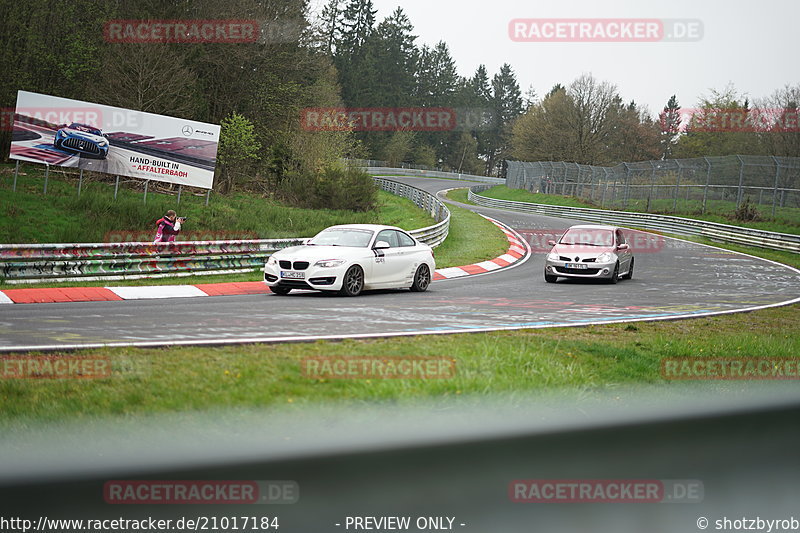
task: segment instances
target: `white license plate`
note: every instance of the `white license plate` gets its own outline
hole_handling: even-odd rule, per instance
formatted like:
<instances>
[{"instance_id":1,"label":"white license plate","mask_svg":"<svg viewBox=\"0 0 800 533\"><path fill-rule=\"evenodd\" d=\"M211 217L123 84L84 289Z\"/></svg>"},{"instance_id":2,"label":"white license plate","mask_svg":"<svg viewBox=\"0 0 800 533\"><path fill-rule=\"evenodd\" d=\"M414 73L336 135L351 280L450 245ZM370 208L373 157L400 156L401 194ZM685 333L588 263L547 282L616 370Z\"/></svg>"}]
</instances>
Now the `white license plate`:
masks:
<instances>
[{"instance_id":1,"label":"white license plate","mask_svg":"<svg viewBox=\"0 0 800 533\"><path fill-rule=\"evenodd\" d=\"M281 278L288 279L304 279L305 273L303 272L281 271Z\"/></svg>"},{"instance_id":2,"label":"white license plate","mask_svg":"<svg viewBox=\"0 0 800 533\"><path fill-rule=\"evenodd\" d=\"M577 263L566 263L564 268L579 269L587 269L589 265Z\"/></svg>"}]
</instances>

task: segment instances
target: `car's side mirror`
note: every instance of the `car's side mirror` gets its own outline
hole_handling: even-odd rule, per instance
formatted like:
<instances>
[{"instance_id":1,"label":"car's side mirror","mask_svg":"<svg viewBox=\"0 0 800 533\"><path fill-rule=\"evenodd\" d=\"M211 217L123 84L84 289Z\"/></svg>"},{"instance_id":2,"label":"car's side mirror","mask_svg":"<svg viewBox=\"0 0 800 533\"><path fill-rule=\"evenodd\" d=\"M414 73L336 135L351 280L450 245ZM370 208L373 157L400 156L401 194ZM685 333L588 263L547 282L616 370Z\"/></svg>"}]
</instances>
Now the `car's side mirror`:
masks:
<instances>
[{"instance_id":1,"label":"car's side mirror","mask_svg":"<svg viewBox=\"0 0 800 533\"><path fill-rule=\"evenodd\" d=\"M629 245L626 243L624 243L617 246L618 251L619 250L625 250L629 249Z\"/></svg>"},{"instance_id":2,"label":"car's side mirror","mask_svg":"<svg viewBox=\"0 0 800 533\"><path fill-rule=\"evenodd\" d=\"M378 241L374 244L373 248L376 249L385 249L390 248L390 244L388 242L384 241Z\"/></svg>"},{"instance_id":3,"label":"car's side mirror","mask_svg":"<svg viewBox=\"0 0 800 533\"><path fill-rule=\"evenodd\" d=\"M547 243L550 246L555 246L556 242L553 240L548 240Z\"/></svg>"}]
</instances>

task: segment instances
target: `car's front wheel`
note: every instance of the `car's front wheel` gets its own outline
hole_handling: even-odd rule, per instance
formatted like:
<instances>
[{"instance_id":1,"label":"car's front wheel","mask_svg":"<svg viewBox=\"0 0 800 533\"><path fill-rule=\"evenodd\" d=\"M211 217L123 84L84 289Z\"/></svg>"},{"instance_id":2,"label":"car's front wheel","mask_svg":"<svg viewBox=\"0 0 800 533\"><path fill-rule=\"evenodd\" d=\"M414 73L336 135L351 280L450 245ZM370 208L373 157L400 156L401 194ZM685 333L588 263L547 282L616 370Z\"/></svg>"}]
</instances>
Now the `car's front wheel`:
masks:
<instances>
[{"instance_id":1,"label":"car's front wheel","mask_svg":"<svg viewBox=\"0 0 800 533\"><path fill-rule=\"evenodd\" d=\"M634 271L634 258L631 258L629 268L628 267L628 272L625 274L624 279L628 280L632 279Z\"/></svg>"},{"instance_id":2,"label":"car's front wheel","mask_svg":"<svg viewBox=\"0 0 800 533\"><path fill-rule=\"evenodd\" d=\"M423 264L418 267L414 276L414 280L412 285L410 289L415 292L422 292L426 291L430 284L431 280L431 276L430 269L427 264Z\"/></svg>"},{"instance_id":3,"label":"car's front wheel","mask_svg":"<svg viewBox=\"0 0 800 533\"><path fill-rule=\"evenodd\" d=\"M548 283L555 283L557 280L558 276L552 275L545 273L544 276L545 281Z\"/></svg>"},{"instance_id":4,"label":"car's front wheel","mask_svg":"<svg viewBox=\"0 0 800 533\"><path fill-rule=\"evenodd\" d=\"M281 296L289 294L292 289L287 287L276 286L274 287L270 287L270 291L277 295L281 295Z\"/></svg>"},{"instance_id":5,"label":"car's front wheel","mask_svg":"<svg viewBox=\"0 0 800 533\"><path fill-rule=\"evenodd\" d=\"M356 265L352 265L346 272L344 276L343 284L339 294L346 296L357 296L362 292L364 284L364 273L360 266Z\"/></svg>"},{"instance_id":6,"label":"car's front wheel","mask_svg":"<svg viewBox=\"0 0 800 533\"><path fill-rule=\"evenodd\" d=\"M612 274L608 281L610 284L614 284L618 283L619 279L619 263L617 260L617 263L616 263Z\"/></svg>"}]
</instances>

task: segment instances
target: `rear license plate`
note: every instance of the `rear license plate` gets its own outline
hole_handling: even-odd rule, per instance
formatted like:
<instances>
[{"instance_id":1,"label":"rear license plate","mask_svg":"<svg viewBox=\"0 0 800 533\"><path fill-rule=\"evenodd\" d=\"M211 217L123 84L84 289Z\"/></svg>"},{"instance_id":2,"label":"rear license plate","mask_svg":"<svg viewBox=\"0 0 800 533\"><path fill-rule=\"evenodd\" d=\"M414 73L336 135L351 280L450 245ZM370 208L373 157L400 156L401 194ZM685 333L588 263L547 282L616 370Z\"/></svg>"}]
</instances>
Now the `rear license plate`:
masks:
<instances>
[{"instance_id":1,"label":"rear license plate","mask_svg":"<svg viewBox=\"0 0 800 533\"><path fill-rule=\"evenodd\" d=\"M288 279L304 279L305 272L301 272L281 271L281 278Z\"/></svg>"},{"instance_id":2,"label":"rear license plate","mask_svg":"<svg viewBox=\"0 0 800 533\"><path fill-rule=\"evenodd\" d=\"M564 268L579 269L587 269L589 265L577 263L566 263Z\"/></svg>"}]
</instances>

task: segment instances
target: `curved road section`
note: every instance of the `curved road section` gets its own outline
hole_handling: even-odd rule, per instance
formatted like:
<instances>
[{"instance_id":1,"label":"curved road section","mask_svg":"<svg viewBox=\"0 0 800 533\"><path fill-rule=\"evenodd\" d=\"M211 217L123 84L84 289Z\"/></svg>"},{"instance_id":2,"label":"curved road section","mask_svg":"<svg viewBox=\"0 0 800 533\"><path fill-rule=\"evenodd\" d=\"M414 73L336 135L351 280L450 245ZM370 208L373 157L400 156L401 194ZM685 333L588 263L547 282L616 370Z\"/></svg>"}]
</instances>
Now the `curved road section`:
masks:
<instances>
[{"instance_id":1,"label":"curved road section","mask_svg":"<svg viewBox=\"0 0 800 533\"><path fill-rule=\"evenodd\" d=\"M278 342L471 332L694 317L764 308L800 301L800 271L780 264L711 247L668 238L652 237L633 242L636 263L634 277L615 285L561 279L557 284L546 284L542 275L547 236L579 221L469 206L473 210L493 218L516 230L531 246L533 253L528 261L483 275L436 281L425 294L405 291L378 291L351 299L315 293L298 293L283 297L270 294L197 298L23 305L0 307L0 351L45 350L110 346L207 345L258 342ZM392 178L434 193L474 183L449 179Z\"/></svg>"}]
</instances>

